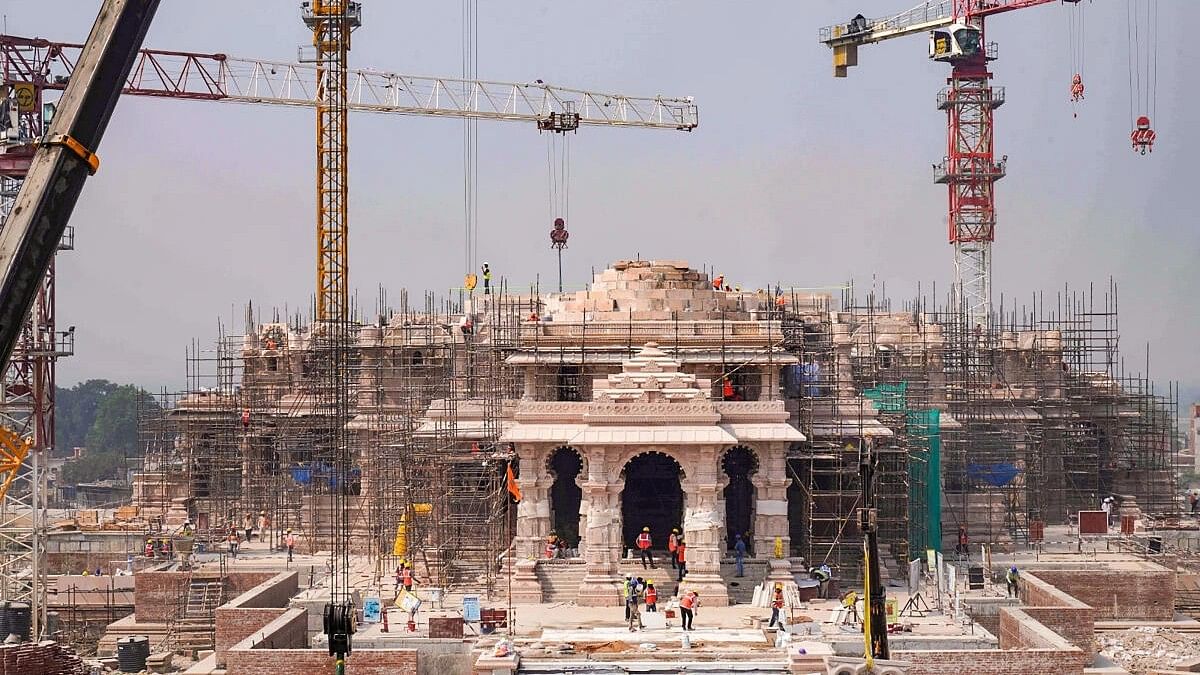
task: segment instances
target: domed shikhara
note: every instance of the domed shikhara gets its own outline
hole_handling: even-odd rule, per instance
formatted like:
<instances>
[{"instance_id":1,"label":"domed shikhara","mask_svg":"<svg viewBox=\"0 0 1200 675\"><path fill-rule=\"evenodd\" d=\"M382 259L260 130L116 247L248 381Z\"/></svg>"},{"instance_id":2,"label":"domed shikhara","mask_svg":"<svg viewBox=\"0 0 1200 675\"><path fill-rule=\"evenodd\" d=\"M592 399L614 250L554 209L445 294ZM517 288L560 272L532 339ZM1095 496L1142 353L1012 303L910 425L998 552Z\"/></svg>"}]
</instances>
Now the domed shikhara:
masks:
<instances>
[{"instance_id":1,"label":"domed shikhara","mask_svg":"<svg viewBox=\"0 0 1200 675\"><path fill-rule=\"evenodd\" d=\"M589 320L604 321L650 320L697 320L710 319L745 320L757 305L754 292L717 291L707 273L691 269L686 261L623 260L596 274L588 290L552 295L545 301L546 311L555 321L573 321L586 314Z\"/></svg>"}]
</instances>

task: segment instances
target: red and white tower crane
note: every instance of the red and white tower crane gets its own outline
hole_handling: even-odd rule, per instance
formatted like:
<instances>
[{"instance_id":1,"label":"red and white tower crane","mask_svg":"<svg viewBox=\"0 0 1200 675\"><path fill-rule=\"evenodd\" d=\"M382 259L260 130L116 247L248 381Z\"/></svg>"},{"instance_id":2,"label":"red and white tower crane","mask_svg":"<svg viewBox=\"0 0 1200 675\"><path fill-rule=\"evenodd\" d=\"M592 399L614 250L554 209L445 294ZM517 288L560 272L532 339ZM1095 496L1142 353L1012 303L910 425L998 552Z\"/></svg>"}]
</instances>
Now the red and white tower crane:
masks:
<instances>
[{"instance_id":1,"label":"red and white tower crane","mask_svg":"<svg viewBox=\"0 0 1200 675\"><path fill-rule=\"evenodd\" d=\"M988 63L997 58L996 45L985 40L985 19L991 16L1050 3L1060 0L929 0L912 9L886 18L868 19L859 14L847 23L821 28L819 39L833 50L835 77L845 77L849 68L858 64L858 47L918 33L929 33L929 58L950 64L952 73L937 98L938 108L947 112L947 149L941 163L933 165L935 182L948 185L948 236L955 253L955 306L972 328L987 325L991 302L991 249L995 236L996 217L994 185L1006 173L1006 156L997 161L994 152L993 114L1004 102L1004 88L991 86ZM1080 0L1061 0L1073 4Z\"/></svg>"}]
</instances>

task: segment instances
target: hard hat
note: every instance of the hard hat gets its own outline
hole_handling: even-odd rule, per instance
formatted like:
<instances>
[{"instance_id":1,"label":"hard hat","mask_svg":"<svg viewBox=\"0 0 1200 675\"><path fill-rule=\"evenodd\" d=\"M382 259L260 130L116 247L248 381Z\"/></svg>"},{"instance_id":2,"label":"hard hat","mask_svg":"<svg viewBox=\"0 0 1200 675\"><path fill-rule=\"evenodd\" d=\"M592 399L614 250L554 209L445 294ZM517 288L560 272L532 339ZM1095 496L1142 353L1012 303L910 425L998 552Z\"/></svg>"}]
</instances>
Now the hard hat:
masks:
<instances>
[{"instance_id":1,"label":"hard hat","mask_svg":"<svg viewBox=\"0 0 1200 675\"><path fill-rule=\"evenodd\" d=\"M649 532L650 530L651 529L647 526L645 527L643 527L642 530L644 532Z\"/></svg>"},{"instance_id":2,"label":"hard hat","mask_svg":"<svg viewBox=\"0 0 1200 675\"><path fill-rule=\"evenodd\" d=\"M486 267L489 266L489 263L485 261L485 262L482 263L482 266Z\"/></svg>"},{"instance_id":3,"label":"hard hat","mask_svg":"<svg viewBox=\"0 0 1200 675\"><path fill-rule=\"evenodd\" d=\"M672 528L672 532L675 533L679 533L679 529L677 528Z\"/></svg>"},{"instance_id":4,"label":"hard hat","mask_svg":"<svg viewBox=\"0 0 1200 675\"><path fill-rule=\"evenodd\" d=\"M260 515L265 515L265 510L261 510L263 511L260 511Z\"/></svg>"},{"instance_id":5,"label":"hard hat","mask_svg":"<svg viewBox=\"0 0 1200 675\"><path fill-rule=\"evenodd\" d=\"M652 580L648 580L647 582L647 586L649 587L653 587L654 586L654 582Z\"/></svg>"},{"instance_id":6,"label":"hard hat","mask_svg":"<svg viewBox=\"0 0 1200 675\"><path fill-rule=\"evenodd\" d=\"M286 532L290 533L292 532L292 528L287 528Z\"/></svg>"},{"instance_id":7,"label":"hard hat","mask_svg":"<svg viewBox=\"0 0 1200 675\"><path fill-rule=\"evenodd\" d=\"M1010 571L1012 572L1016 572L1017 571L1017 567L1015 565L1010 567Z\"/></svg>"},{"instance_id":8,"label":"hard hat","mask_svg":"<svg viewBox=\"0 0 1200 675\"><path fill-rule=\"evenodd\" d=\"M628 579L632 578L632 575L629 573L627 573L624 575L626 579Z\"/></svg>"}]
</instances>

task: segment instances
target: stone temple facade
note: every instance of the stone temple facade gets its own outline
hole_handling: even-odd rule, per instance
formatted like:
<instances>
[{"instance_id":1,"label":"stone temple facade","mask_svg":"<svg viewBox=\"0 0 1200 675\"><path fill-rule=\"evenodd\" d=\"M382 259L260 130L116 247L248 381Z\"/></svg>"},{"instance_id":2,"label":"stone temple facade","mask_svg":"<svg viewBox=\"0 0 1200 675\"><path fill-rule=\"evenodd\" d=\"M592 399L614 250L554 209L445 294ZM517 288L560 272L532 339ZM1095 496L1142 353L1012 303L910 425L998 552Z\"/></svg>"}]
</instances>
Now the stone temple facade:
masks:
<instances>
[{"instance_id":1,"label":"stone temple facade","mask_svg":"<svg viewBox=\"0 0 1200 675\"><path fill-rule=\"evenodd\" d=\"M552 530L551 511L555 508L550 492L555 481L550 456L563 452L576 453L582 465L575 482L583 493L578 515L578 548L588 567L577 601L591 606L620 603L618 560L630 546L629 533L650 523L649 514L639 514L637 489L645 489L645 482L633 483L634 471L654 471L652 480L663 493L682 492L680 526L688 550L685 587L697 589L710 605L727 603L726 585L720 576L720 559L727 549L725 493L731 478L720 469L727 454L736 450L749 455L754 469L749 478L753 488L753 549L762 552L773 551L776 538L788 546L785 462L789 444L805 439L790 423L782 400L713 401L709 382L680 370L680 363L649 342L622 364L621 371L593 381L591 402L522 401L517 408L514 423L505 433L504 440L514 443L525 468L520 481L524 497L518 508L516 551L519 558L532 559L541 554L544 535ZM650 457L670 465L675 470L639 466L639 461ZM651 531L660 549L671 531L661 525Z\"/></svg>"}]
</instances>

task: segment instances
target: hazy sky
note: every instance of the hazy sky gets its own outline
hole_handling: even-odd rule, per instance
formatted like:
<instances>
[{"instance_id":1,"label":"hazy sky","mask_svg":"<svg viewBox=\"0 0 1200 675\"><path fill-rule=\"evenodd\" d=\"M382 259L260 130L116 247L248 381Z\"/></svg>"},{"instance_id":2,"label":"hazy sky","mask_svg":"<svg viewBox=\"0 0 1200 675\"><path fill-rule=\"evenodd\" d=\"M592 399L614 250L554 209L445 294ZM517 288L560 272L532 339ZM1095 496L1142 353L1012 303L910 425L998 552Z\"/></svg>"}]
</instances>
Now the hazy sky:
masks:
<instances>
[{"instance_id":1,"label":"hazy sky","mask_svg":"<svg viewBox=\"0 0 1200 675\"><path fill-rule=\"evenodd\" d=\"M945 117L934 105L949 69L927 60L921 35L864 49L849 79L832 78L829 51L815 39L821 25L907 8L913 0L814 1L780 0L616 0L612 2L484 0L480 4L480 77L649 95L694 95L702 113L695 133L587 128L574 137L566 282L582 285L595 265L638 254L715 265L735 284L834 285L852 277L860 287L885 284L892 298L912 297L918 283L946 288L953 274L952 251L945 239L946 189L932 183L930 166L945 154ZM78 250L59 256L59 323L77 326L77 355L60 364L60 385L96 376L153 387L183 385L185 348L194 336L207 341L250 299L258 306L308 306L314 278L314 122L311 110L126 97L120 101L101 148L102 171L88 182L74 216ZM1001 46L994 84L1007 87L1007 101L996 116L997 154L1008 154L1008 177L999 183L994 285L997 299L1115 280L1120 286L1122 345L1126 358L1141 364L1149 342L1154 376L1200 387L1200 323L1194 299L1200 280L1200 229L1184 195L1196 189L1195 159L1200 133L1189 88L1200 60L1185 28L1200 23L1200 2L1161 0L1155 153L1145 158L1130 152L1126 0L1087 3L1086 99L1072 118L1066 9L1057 3L994 18L988 36ZM355 115L351 122L351 271L362 303L373 304L377 288L444 289L462 282L462 122L397 116ZM480 256L516 285L552 280L546 141L528 124L481 122L480 127ZM307 36L295 2L279 0L187 2L164 0L146 46L292 61ZM351 64L423 76L461 73L461 3L367 0ZM85 38L99 3L94 0L4 0L8 33L75 41Z\"/></svg>"}]
</instances>

